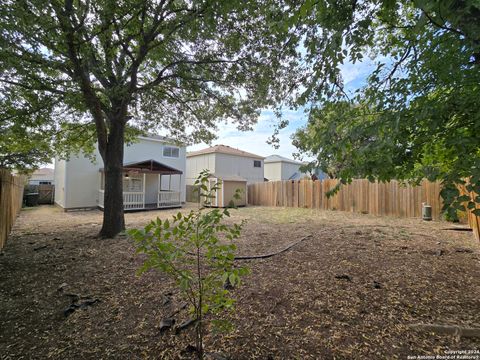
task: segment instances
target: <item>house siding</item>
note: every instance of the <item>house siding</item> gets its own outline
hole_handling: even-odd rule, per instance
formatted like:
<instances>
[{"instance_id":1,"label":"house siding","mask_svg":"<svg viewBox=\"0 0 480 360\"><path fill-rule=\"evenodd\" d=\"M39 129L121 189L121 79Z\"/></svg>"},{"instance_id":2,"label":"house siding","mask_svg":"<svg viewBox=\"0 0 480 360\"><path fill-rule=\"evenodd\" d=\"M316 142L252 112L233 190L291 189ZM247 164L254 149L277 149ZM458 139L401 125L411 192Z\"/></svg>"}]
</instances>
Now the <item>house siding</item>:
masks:
<instances>
[{"instance_id":1,"label":"house siding","mask_svg":"<svg viewBox=\"0 0 480 360\"><path fill-rule=\"evenodd\" d=\"M215 154L211 153L209 154L205 154L189 157L187 159L187 175L186 177L187 185L193 185L200 172L206 169L211 173L215 173L216 169Z\"/></svg>"},{"instance_id":2,"label":"house siding","mask_svg":"<svg viewBox=\"0 0 480 360\"><path fill-rule=\"evenodd\" d=\"M88 159L81 155L73 156L68 160L66 168L65 193L65 208L83 208L94 207L98 205L98 191L100 187L100 179L99 168L103 167L100 156L97 153L96 164L93 163Z\"/></svg>"},{"instance_id":3,"label":"house siding","mask_svg":"<svg viewBox=\"0 0 480 360\"><path fill-rule=\"evenodd\" d=\"M61 187L58 185L58 199L56 188L55 202L66 209L96 207L98 204L98 200L101 178L99 169L103 167L103 163L98 151L96 149L95 154L96 161L94 163L82 155L77 156L73 156L62 164L61 161L56 161L55 172L55 180L64 181L65 185ZM138 142L124 146L124 163L137 162L152 159L177 169L183 172L180 182L179 176L172 176L172 190L176 190L181 192L181 201L185 203L185 195L186 151L185 147L179 147L179 158L163 157L163 146L173 146L161 142L157 140L150 140L142 137ZM145 186L157 184L158 175L147 175L148 180ZM146 193L146 202L156 202L156 193L154 196L152 191ZM168 189L168 176L162 176L162 189ZM155 190L159 187L155 185Z\"/></svg>"},{"instance_id":4,"label":"house siding","mask_svg":"<svg viewBox=\"0 0 480 360\"><path fill-rule=\"evenodd\" d=\"M283 179L281 180L287 180L293 175L296 173L301 173L302 175L301 174L302 177L306 175L308 174L306 174L301 172L299 169L301 165L300 164L296 164L284 162L282 162L282 175Z\"/></svg>"},{"instance_id":5,"label":"house siding","mask_svg":"<svg viewBox=\"0 0 480 360\"><path fill-rule=\"evenodd\" d=\"M264 166L264 170L265 178L269 180L270 181L275 181L282 180L282 163L280 162L275 162L273 163L265 163Z\"/></svg>"},{"instance_id":6,"label":"house siding","mask_svg":"<svg viewBox=\"0 0 480 360\"><path fill-rule=\"evenodd\" d=\"M274 162L265 163L265 177L270 181L288 180L290 177L296 173L301 173L303 177L309 174L300 172L300 168L301 164L296 164L284 161L278 161Z\"/></svg>"},{"instance_id":7,"label":"house siding","mask_svg":"<svg viewBox=\"0 0 480 360\"><path fill-rule=\"evenodd\" d=\"M247 180L247 183L264 182L264 164L263 160L226 154L216 153L215 162L215 174L220 177L225 176L239 176ZM261 161L261 167L254 167L254 161Z\"/></svg>"},{"instance_id":8,"label":"house siding","mask_svg":"<svg viewBox=\"0 0 480 360\"><path fill-rule=\"evenodd\" d=\"M50 182L50 184L54 185L55 183L54 174L34 174L29 178L28 183L31 185L38 185L42 182Z\"/></svg>"},{"instance_id":9,"label":"house siding","mask_svg":"<svg viewBox=\"0 0 480 360\"><path fill-rule=\"evenodd\" d=\"M54 198L55 203L62 207L65 207L65 189L66 167L66 160L55 159L54 169L55 168L54 174L55 190Z\"/></svg>"}]
</instances>

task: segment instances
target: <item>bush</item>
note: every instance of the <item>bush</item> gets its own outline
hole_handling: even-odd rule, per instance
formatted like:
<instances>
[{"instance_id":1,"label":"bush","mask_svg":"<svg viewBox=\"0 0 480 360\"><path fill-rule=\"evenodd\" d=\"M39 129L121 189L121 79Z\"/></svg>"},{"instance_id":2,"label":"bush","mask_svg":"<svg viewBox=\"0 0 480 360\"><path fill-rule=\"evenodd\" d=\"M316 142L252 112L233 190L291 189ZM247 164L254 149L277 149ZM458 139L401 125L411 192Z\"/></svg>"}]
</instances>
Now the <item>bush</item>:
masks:
<instances>
[{"instance_id":1,"label":"bush","mask_svg":"<svg viewBox=\"0 0 480 360\"><path fill-rule=\"evenodd\" d=\"M170 220L162 220L158 218L150 223L143 229L135 229L127 232L136 241L137 252L147 255L139 271L140 274L150 269L156 269L163 272L174 279L185 301L190 305L189 310L195 319L195 335L198 358L202 360L204 352L203 341L205 315L209 313L214 315L225 309L234 309L234 300L231 296L229 289L240 284L240 277L248 273L248 269L244 267L235 267L234 263L236 247L232 241L239 237L244 221L239 224L228 225L223 222L225 218L231 216L228 209L212 209L208 210L203 207L184 215L180 212ZM207 201L212 198L218 187L214 186L209 191L206 185L208 181L208 173L203 170L195 184L199 188L200 196L204 196ZM220 328L226 328L230 324L217 320L212 320L213 324Z\"/></svg>"}]
</instances>

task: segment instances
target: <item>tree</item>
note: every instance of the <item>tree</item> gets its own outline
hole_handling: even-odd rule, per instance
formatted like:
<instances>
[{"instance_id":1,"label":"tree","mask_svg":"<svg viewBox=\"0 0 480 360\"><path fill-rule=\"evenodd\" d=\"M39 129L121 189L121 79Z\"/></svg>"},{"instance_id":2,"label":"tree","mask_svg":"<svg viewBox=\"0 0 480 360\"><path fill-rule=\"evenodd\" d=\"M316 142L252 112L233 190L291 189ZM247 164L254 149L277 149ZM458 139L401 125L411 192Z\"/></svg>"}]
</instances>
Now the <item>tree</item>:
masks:
<instances>
[{"instance_id":1,"label":"tree","mask_svg":"<svg viewBox=\"0 0 480 360\"><path fill-rule=\"evenodd\" d=\"M33 169L43 163L49 163L53 154L50 140L48 139L53 135L52 129L45 124L45 112L39 111L33 111L37 105L37 98L29 98L22 110L18 111L17 107L19 95L16 91L11 93L2 93L0 96L0 168L14 169L22 171L28 171Z\"/></svg>"},{"instance_id":2,"label":"tree","mask_svg":"<svg viewBox=\"0 0 480 360\"><path fill-rule=\"evenodd\" d=\"M311 33L305 45L310 72L309 85L299 100L300 104L310 104L312 108L307 126L295 133L294 142L300 150L314 156L325 169L333 163L336 167L338 176L344 183L355 177L367 177L384 181L395 179L417 182L424 178L443 181L444 189L441 194L447 205L462 209L461 202L468 199L459 196L456 185L462 184L465 178L470 178L469 189L480 193L480 115L478 108L480 93L480 4L475 1L441 0L340 2L321 1L317 3L306 1L303 22L310 24ZM355 63L368 53L378 60L376 69L371 73L366 86L350 96L345 91L340 74L340 65L347 60ZM480 199L476 196L468 205L472 209Z\"/></svg>"},{"instance_id":3,"label":"tree","mask_svg":"<svg viewBox=\"0 0 480 360\"><path fill-rule=\"evenodd\" d=\"M248 273L248 268L234 266L236 246L232 241L239 237L244 221L238 224L227 225L224 220L231 215L228 209L206 209L203 205L197 211L193 210L186 214L179 213L173 216L172 221L157 219L151 222L143 229L132 229L127 232L136 241L137 252L147 255L138 273L153 269L161 271L173 279L176 283L184 300L190 305L190 313L194 316L195 326L196 351L199 359L204 359L204 324L206 313L217 314L222 310L233 309L234 301L228 288L240 285L240 277ZM209 170L203 170L195 182L199 189L199 197L206 205L210 205L215 193L222 185L218 183L209 189L207 185L209 181ZM217 319L212 321L221 328L229 327L226 323ZM239 198L238 189L235 195Z\"/></svg>"},{"instance_id":4,"label":"tree","mask_svg":"<svg viewBox=\"0 0 480 360\"><path fill-rule=\"evenodd\" d=\"M144 130L168 129L172 135L181 138L190 130L190 140L210 140L214 137L215 123L220 120L235 121L240 129L249 129L259 116L259 109L278 102L296 74L287 70L296 57L294 35L290 35L280 20L289 19L289 8L282 2L263 0L245 2L214 0L191 1L175 0L54 0L47 2L39 0L6 0L0 10L0 62L2 91L16 110L12 122L26 114L43 113L45 124L70 135L59 144L92 150L95 141L103 161L106 175L104 218L100 236L113 237L124 229L122 186L123 145L128 128ZM35 106L31 106L30 99L35 99Z\"/></svg>"}]
</instances>

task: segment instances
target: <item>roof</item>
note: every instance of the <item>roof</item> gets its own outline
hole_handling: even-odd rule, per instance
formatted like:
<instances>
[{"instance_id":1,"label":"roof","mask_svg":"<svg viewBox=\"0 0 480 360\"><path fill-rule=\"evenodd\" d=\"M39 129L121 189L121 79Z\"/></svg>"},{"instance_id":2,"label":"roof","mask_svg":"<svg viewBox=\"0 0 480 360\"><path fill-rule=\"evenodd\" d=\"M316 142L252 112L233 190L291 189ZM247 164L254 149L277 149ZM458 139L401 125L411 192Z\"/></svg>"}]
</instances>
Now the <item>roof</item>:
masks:
<instances>
[{"instance_id":1,"label":"roof","mask_svg":"<svg viewBox=\"0 0 480 360\"><path fill-rule=\"evenodd\" d=\"M184 146L184 143L180 141L170 138L161 135L151 134L153 133L148 133L145 135L140 135L139 138L140 139L146 140L157 141L169 144L174 144L180 146Z\"/></svg>"},{"instance_id":2,"label":"roof","mask_svg":"<svg viewBox=\"0 0 480 360\"><path fill-rule=\"evenodd\" d=\"M224 176L213 173L209 175L209 177L213 177L219 179L223 181L232 181L247 182L247 180L246 179L236 175L230 175Z\"/></svg>"},{"instance_id":3,"label":"roof","mask_svg":"<svg viewBox=\"0 0 480 360\"><path fill-rule=\"evenodd\" d=\"M187 157L191 157L201 155L213 153L218 153L239 156L253 158L263 160L264 157L251 153L241 150L225 145L215 145L215 146L200 150L187 153Z\"/></svg>"},{"instance_id":4,"label":"roof","mask_svg":"<svg viewBox=\"0 0 480 360\"><path fill-rule=\"evenodd\" d=\"M264 162L267 163L281 162L285 162L299 165L303 165L303 163L302 162L290 159L287 158L279 155L271 155L267 157Z\"/></svg>"},{"instance_id":5,"label":"roof","mask_svg":"<svg viewBox=\"0 0 480 360\"><path fill-rule=\"evenodd\" d=\"M48 168L41 168L36 170L31 174L34 175L53 175L54 173L54 169Z\"/></svg>"},{"instance_id":6,"label":"roof","mask_svg":"<svg viewBox=\"0 0 480 360\"><path fill-rule=\"evenodd\" d=\"M148 160L143 160L145 161L127 163L123 165L123 171L126 172L151 173L156 174L183 174L183 172L170 166L163 164L152 159ZM101 168L100 171L103 172L105 168Z\"/></svg>"}]
</instances>

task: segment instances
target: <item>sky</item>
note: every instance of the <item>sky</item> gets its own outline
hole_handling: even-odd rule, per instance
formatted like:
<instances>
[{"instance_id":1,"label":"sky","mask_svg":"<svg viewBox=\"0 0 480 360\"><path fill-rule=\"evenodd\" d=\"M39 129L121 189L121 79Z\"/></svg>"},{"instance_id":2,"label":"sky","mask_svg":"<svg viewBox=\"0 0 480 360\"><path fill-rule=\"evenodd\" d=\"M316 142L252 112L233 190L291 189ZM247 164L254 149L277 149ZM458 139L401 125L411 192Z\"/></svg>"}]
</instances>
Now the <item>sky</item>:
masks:
<instances>
[{"instance_id":1,"label":"sky","mask_svg":"<svg viewBox=\"0 0 480 360\"><path fill-rule=\"evenodd\" d=\"M268 138L272 136L276 120L275 116L271 110L262 110L260 117L253 131L243 132L237 130L235 125L231 124L219 124L218 139L213 141L212 145L223 144L262 156L267 156L275 154L289 158L293 158L292 154L298 152L291 142L291 135L298 129L306 125L307 121L307 114L302 110L293 111L293 110L284 111L283 115L285 119L289 119L289 125L280 131L279 136L279 143L280 147L276 149L271 145L267 144ZM352 93L357 89L366 84L367 77L374 69L374 61L367 58L365 61L354 64L350 63L346 63L341 66L341 69L346 91ZM209 146L204 143L188 146L187 150L191 151L200 150Z\"/></svg>"}]
</instances>

